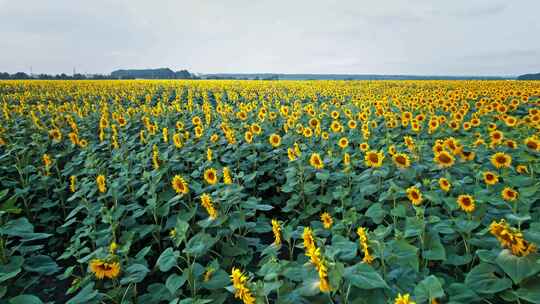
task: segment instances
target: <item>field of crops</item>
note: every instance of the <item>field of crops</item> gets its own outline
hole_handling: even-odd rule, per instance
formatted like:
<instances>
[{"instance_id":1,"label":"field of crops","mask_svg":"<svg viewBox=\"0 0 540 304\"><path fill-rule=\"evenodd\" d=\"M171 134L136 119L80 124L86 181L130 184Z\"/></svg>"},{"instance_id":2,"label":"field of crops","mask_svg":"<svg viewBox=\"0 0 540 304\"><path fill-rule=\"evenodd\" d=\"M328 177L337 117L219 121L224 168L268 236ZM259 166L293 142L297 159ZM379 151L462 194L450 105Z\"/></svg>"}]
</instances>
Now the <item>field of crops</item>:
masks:
<instances>
[{"instance_id":1,"label":"field of crops","mask_svg":"<svg viewBox=\"0 0 540 304\"><path fill-rule=\"evenodd\" d=\"M540 241L540 82L483 81L134 81L0 81L0 303L198 303L397 303L540 303L540 260L536 246Z\"/></svg>"}]
</instances>

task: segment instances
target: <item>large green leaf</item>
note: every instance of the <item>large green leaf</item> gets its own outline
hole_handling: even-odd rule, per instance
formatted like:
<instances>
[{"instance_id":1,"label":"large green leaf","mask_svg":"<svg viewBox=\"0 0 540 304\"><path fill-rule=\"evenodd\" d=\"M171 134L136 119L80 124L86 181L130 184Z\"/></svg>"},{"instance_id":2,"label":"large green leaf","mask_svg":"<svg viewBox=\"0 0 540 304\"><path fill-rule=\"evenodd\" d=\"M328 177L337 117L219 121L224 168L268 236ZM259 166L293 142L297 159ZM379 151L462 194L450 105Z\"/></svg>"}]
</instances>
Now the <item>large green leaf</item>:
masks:
<instances>
[{"instance_id":1,"label":"large green leaf","mask_svg":"<svg viewBox=\"0 0 540 304\"><path fill-rule=\"evenodd\" d=\"M10 299L9 302L11 304L42 304L43 302L38 297L33 295L23 294L24 295L19 295Z\"/></svg>"},{"instance_id":2,"label":"large green leaf","mask_svg":"<svg viewBox=\"0 0 540 304\"><path fill-rule=\"evenodd\" d=\"M420 282L417 285L414 290L415 299L418 303L422 303L430 301L434 299L440 298L444 297L445 294L443 289L441 283L437 277L433 275L430 275Z\"/></svg>"},{"instance_id":3,"label":"large green leaf","mask_svg":"<svg viewBox=\"0 0 540 304\"><path fill-rule=\"evenodd\" d=\"M201 256L207 253L217 240L211 237L210 235L203 232L200 232L190 239L187 244L185 250L184 248L184 253L195 256Z\"/></svg>"},{"instance_id":4,"label":"large green leaf","mask_svg":"<svg viewBox=\"0 0 540 304\"><path fill-rule=\"evenodd\" d=\"M533 254L523 257L514 256L509 250L505 249L500 252L495 261L512 280L515 284L519 284L522 280L535 274L540 270L540 264L537 263L536 255Z\"/></svg>"},{"instance_id":5,"label":"large green leaf","mask_svg":"<svg viewBox=\"0 0 540 304\"><path fill-rule=\"evenodd\" d=\"M511 280L500 275L496 275L498 270L496 266L484 263L480 263L480 264L473 268L466 276L465 282L467 286L473 290L478 293L489 294L495 293L511 288L512 284Z\"/></svg>"},{"instance_id":6,"label":"large green leaf","mask_svg":"<svg viewBox=\"0 0 540 304\"><path fill-rule=\"evenodd\" d=\"M359 263L355 265L345 268L344 274L344 278L354 286L363 289L389 288L385 281L382 278L377 271L374 270L370 265L363 263Z\"/></svg>"},{"instance_id":7,"label":"large green leaf","mask_svg":"<svg viewBox=\"0 0 540 304\"><path fill-rule=\"evenodd\" d=\"M179 255L179 251L175 251L170 247L169 247L163 251L159 257L156 263L156 264L159 268L160 271L165 272L169 271L172 268L177 265L177 259Z\"/></svg>"}]
</instances>

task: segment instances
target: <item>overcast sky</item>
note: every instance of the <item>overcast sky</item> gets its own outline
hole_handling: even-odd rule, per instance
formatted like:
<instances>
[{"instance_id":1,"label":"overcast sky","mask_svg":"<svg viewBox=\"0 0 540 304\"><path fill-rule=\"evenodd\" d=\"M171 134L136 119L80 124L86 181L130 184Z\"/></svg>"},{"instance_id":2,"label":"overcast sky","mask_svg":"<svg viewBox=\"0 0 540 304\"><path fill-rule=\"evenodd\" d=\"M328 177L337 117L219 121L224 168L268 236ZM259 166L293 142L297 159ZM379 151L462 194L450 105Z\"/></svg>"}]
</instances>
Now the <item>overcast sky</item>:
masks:
<instances>
[{"instance_id":1,"label":"overcast sky","mask_svg":"<svg viewBox=\"0 0 540 304\"><path fill-rule=\"evenodd\" d=\"M103 0L84 1L72 0L0 0L0 71L15 72L19 71L39 73L72 73L74 67L80 73L109 73L114 69L131 68L169 67L174 70L183 69L201 73L271 72L282 73L343 73L481 75L511 75L540 71L540 0L405 0L401 1L321 0L180 0L173 1Z\"/></svg>"}]
</instances>

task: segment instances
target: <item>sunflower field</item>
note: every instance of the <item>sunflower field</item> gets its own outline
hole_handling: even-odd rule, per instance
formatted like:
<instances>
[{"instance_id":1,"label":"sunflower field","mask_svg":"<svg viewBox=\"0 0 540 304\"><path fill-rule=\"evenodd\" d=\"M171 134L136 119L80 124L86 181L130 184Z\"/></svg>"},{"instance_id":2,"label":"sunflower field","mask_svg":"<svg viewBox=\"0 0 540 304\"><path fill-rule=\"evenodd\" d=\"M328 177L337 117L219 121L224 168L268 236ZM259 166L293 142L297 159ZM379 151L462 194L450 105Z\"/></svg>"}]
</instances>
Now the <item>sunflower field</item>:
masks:
<instances>
[{"instance_id":1,"label":"sunflower field","mask_svg":"<svg viewBox=\"0 0 540 304\"><path fill-rule=\"evenodd\" d=\"M153 81L29 81L0 81L0 303L21 304L58 303L151 303L190 304L218 303L394 303L398 304L427 303L540 303L540 147L540 82L512 81Z\"/></svg>"}]
</instances>

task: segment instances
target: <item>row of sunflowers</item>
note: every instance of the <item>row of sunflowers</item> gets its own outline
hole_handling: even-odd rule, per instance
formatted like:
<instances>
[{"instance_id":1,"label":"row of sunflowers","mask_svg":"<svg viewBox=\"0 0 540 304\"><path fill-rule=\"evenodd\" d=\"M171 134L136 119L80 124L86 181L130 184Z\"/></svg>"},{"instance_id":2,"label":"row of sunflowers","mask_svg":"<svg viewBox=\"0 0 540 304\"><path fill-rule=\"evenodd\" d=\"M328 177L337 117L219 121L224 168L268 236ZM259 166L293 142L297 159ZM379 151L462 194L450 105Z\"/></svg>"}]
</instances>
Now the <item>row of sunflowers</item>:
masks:
<instances>
[{"instance_id":1,"label":"row of sunflowers","mask_svg":"<svg viewBox=\"0 0 540 304\"><path fill-rule=\"evenodd\" d=\"M514 81L129 81L2 81L0 85L0 296L8 303L336 303L540 303L540 259L537 248L540 243L540 82Z\"/></svg>"}]
</instances>

